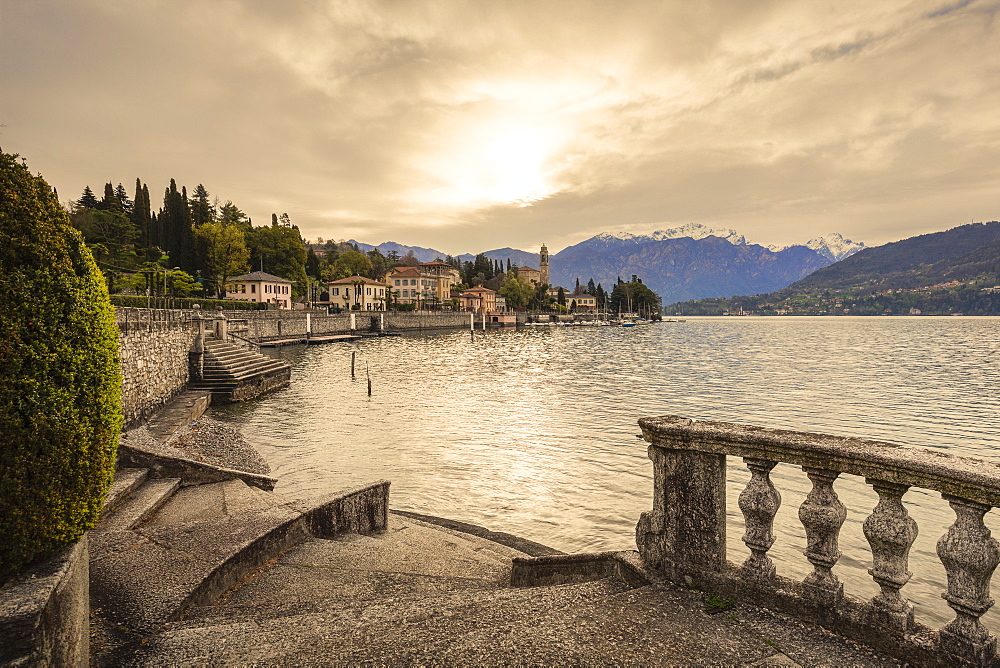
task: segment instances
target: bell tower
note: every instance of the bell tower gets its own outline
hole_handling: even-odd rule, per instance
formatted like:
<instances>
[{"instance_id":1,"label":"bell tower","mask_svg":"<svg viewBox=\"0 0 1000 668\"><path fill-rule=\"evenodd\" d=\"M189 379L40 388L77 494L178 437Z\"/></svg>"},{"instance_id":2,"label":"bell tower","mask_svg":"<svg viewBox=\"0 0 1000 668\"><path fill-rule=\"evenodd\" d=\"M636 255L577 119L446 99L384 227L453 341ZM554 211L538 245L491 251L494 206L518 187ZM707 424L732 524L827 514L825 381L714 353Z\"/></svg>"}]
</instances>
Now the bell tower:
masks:
<instances>
[{"instance_id":1,"label":"bell tower","mask_svg":"<svg viewBox=\"0 0 1000 668\"><path fill-rule=\"evenodd\" d=\"M550 285L549 274L549 255L545 244L543 243L540 250L539 257L540 283L543 284Z\"/></svg>"}]
</instances>

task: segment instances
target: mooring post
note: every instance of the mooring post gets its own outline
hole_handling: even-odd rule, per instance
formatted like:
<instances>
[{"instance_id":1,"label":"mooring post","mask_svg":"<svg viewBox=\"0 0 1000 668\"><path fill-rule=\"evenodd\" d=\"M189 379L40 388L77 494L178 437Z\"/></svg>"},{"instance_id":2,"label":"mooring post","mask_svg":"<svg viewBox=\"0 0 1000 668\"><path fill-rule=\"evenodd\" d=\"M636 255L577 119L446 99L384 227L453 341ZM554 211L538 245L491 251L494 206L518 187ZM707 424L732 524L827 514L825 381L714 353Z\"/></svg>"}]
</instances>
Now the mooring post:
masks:
<instances>
[{"instance_id":1,"label":"mooring post","mask_svg":"<svg viewBox=\"0 0 1000 668\"><path fill-rule=\"evenodd\" d=\"M352 351L351 358L351 378L355 380L355 367L356 355L356 351Z\"/></svg>"}]
</instances>

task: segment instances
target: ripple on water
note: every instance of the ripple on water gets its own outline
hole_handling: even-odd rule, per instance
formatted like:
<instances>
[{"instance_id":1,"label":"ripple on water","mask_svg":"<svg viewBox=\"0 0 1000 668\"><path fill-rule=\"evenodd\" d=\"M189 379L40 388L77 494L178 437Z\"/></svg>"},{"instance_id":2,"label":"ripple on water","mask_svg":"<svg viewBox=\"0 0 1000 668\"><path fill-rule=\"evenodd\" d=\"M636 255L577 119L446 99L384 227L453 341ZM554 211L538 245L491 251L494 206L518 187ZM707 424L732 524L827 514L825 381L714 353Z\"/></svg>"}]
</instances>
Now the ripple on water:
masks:
<instances>
[{"instance_id":1,"label":"ripple on water","mask_svg":"<svg viewBox=\"0 0 1000 668\"><path fill-rule=\"evenodd\" d=\"M634 328L533 328L477 334L473 341L466 332L369 339L352 344L286 348L271 353L293 364L292 386L255 402L213 409L214 416L235 422L268 459L284 493L305 497L381 478L392 480L392 507L454 518L521 535L566 551L634 549L634 524L651 503L651 469L636 422L640 417L666 414L887 440L997 461L1000 443L1000 373L993 357L1000 346L1000 318L691 318L687 322ZM952 617L940 597L946 581L934 545L954 516L938 495L914 488L904 498L921 530L911 556L912 579L903 592L918 603L917 618L936 626ZM850 512L841 537L842 558L836 569L850 594L868 597L877 591L866 571L871 554L860 527L878 498L862 480L842 475L835 487ZM796 513L810 486L799 468L780 464L772 476L782 495L772 556L781 574L803 578L811 568L802 555L805 535ZM730 458L728 478L729 559L740 562L748 555L736 498L750 476L740 460ZM350 379L350 352L357 352L357 380ZM373 396L367 397L366 373L372 374ZM997 628L997 613L990 611L986 623Z\"/></svg>"}]
</instances>

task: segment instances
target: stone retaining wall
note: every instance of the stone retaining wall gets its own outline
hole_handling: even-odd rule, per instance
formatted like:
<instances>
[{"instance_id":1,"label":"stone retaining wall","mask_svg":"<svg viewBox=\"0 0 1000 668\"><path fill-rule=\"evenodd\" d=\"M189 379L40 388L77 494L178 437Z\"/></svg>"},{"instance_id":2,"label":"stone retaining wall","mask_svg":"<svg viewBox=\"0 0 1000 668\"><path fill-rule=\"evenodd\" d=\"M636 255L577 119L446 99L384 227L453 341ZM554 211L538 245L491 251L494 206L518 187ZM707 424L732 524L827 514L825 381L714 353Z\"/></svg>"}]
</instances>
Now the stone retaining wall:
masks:
<instances>
[{"instance_id":1,"label":"stone retaining wall","mask_svg":"<svg viewBox=\"0 0 1000 668\"><path fill-rule=\"evenodd\" d=\"M250 312L244 311L224 312L229 321L229 331L242 337L254 340L264 340L286 338L304 338L310 330L313 336L332 334L348 334L352 332L377 332L382 330L391 332L470 328L470 316L474 315L476 328L481 328L482 316L468 313L444 312L425 313L415 312L382 312L360 311L330 315L320 312L283 311ZM525 322L524 314L519 314L518 323Z\"/></svg>"},{"instance_id":2,"label":"stone retaining wall","mask_svg":"<svg viewBox=\"0 0 1000 668\"><path fill-rule=\"evenodd\" d=\"M89 564L88 537L85 535L53 558L28 569L7 581L0 590L0 666L77 666L84 667L89 665Z\"/></svg>"},{"instance_id":3,"label":"stone retaining wall","mask_svg":"<svg viewBox=\"0 0 1000 668\"><path fill-rule=\"evenodd\" d=\"M123 384L122 403L126 429L139 425L184 389L189 377L188 354L197 333L192 311L151 311L144 309L118 308L117 313Z\"/></svg>"}]
</instances>

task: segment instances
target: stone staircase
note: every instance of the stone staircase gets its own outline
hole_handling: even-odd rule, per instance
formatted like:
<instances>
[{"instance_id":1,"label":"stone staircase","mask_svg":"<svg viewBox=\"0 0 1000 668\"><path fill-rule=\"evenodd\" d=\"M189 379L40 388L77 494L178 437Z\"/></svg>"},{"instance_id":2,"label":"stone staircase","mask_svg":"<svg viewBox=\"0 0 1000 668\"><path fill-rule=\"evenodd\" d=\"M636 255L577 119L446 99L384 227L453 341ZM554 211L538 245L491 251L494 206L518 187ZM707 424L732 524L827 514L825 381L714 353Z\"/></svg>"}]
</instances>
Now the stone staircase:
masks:
<instances>
[{"instance_id":1,"label":"stone staircase","mask_svg":"<svg viewBox=\"0 0 1000 668\"><path fill-rule=\"evenodd\" d=\"M184 615L189 609L215 601L242 579L293 546L316 536L332 536L343 531L368 531L384 525L388 482L336 494L313 502L292 501L261 487L253 476L203 481L204 472L196 471L194 477L155 477L159 473L147 468L126 468L118 470L98 526L89 532L92 657L97 665L116 665L132 651L122 649ZM218 475L229 476L225 469L215 469Z\"/></svg>"},{"instance_id":2,"label":"stone staircase","mask_svg":"<svg viewBox=\"0 0 1000 668\"><path fill-rule=\"evenodd\" d=\"M204 342L203 370L201 379L194 379L188 383L189 390L211 391L213 401L229 402L246 400L255 397L264 392L287 385L290 380L290 364L238 346L211 336L206 336Z\"/></svg>"}]
</instances>

